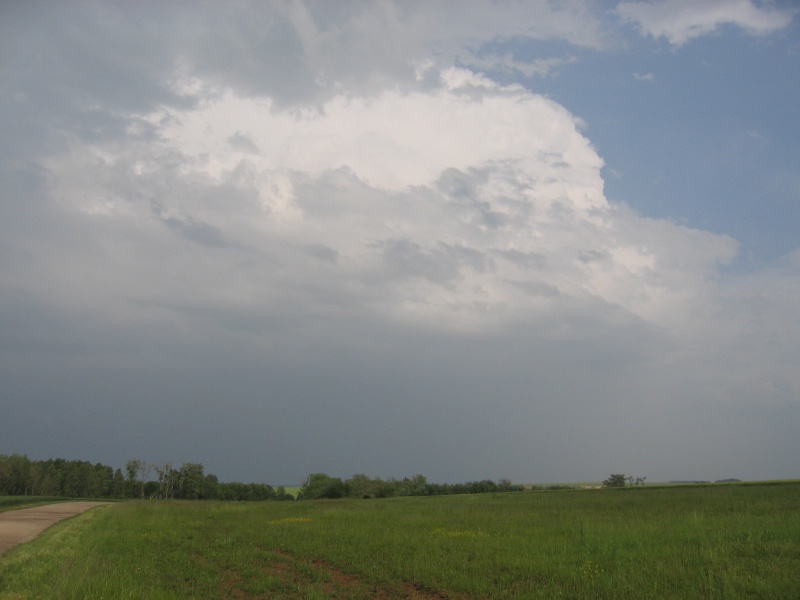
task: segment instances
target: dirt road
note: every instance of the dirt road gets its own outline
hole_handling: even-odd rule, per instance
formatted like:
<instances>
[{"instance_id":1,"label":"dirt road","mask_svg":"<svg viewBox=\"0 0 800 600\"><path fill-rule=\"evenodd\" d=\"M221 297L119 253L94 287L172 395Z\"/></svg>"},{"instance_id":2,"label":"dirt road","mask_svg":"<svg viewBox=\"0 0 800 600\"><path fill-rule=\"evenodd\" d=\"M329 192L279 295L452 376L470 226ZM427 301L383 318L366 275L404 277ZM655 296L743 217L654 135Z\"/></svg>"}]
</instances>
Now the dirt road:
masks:
<instances>
[{"instance_id":1,"label":"dirt road","mask_svg":"<svg viewBox=\"0 0 800 600\"><path fill-rule=\"evenodd\" d=\"M32 540L47 528L61 520L84 512L94 507L107 504L107 502L65 502L29 508L0 512L0 555L18 544Z\"/></svg>"}]
</instances>

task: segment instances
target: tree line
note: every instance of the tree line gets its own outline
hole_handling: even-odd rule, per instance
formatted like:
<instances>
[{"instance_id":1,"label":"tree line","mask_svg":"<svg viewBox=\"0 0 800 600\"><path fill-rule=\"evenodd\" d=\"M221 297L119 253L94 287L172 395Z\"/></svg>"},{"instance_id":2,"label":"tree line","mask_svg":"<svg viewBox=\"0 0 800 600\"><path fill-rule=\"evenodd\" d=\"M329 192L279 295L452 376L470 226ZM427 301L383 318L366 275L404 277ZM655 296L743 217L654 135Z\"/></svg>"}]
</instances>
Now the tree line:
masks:
<instances>
[{"instance_id":1,"label":"tree line","mask_svg":"<svg viewBox=\"0 0 800 600\"><path fill-rule=\"evenodd\" d=\"M216 476L205 471L201 463L184 463L178 467L168 462L154 463L135 458L126 462L124 470L99 463L63 459L31 460L25 454L0 455L0 496L18 496L25 495L79 498L215 500L250 501L279 500L295 500L284 488L256 483L220 482ZM346 498L383 498L403 496L423 496L521 491L525 488L506 479L496 482L489 480L452 484L429 483L424 475L385 480L357 474L345 480L322 473L314 473L307 477L298 495L299 500Z\"/></svg>"},{"instance_id":2,"label":"tree line","mask_svg":"<svg viewBox=\"0 0 800 600\"><path fill-rule=\"evenodd\" d=\"M242 501L283 500L295 500L283 487L275 488L267 484L230 482L220 483L215 475L205 473L203 465L199 463L184 463L178 468L169 463L152 463L138 459L132 459L127 462L124 470L97 463L66 459L31 460L25 455L0 455L0 494L13 496L26 495L78 498L155 499L212 499Z\"/></svg>"},{"instance_id":3,"label":"tree line","mask_svg":"<svg viewBox=\"0 0 800 600\"><path fill-rule=\"evenodd\" d=\"M513 484L507 479L502 479L497 483L489 480L452 484L443 484L429 483L424 475L416 475L410 478L384 480L361 474L354 475L349 479L344 480L321 473L308 475L298 495L298 500L334 498L381 498L403 496L423 496L521 491L525 488L521 485Z\"/></svg>"}]
</instances>

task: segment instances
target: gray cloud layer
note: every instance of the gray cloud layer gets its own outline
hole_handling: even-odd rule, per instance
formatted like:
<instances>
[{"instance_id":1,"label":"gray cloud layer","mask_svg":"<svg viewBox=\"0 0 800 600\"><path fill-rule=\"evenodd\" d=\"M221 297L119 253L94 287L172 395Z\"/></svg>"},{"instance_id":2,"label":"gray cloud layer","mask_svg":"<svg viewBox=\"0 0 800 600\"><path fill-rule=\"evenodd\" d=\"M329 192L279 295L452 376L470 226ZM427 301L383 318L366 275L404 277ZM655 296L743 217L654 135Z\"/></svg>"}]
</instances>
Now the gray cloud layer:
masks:
<instances>
[{"instance_id":1,"label":"gray cloud layer","mask_svg":"<svg viewBox=\"0 0 800 600\"><path fill-rule=\"evenodd\" d=\"M421 472L436 480L512 477L519 481L598 479L617 469L654 478L790 477L798 447L798 253L761 272L735 276L723 268L738 252L734 239L640 216L631 208L605 200L598 156L576 119L556 103L517 86L504 86L452 63L494 36L526 36L600 47L607 34L588 4L568 2L555 9L521 2L502 12L474 2L460 13L445 3L353 5L280 3L244 10L233 5L204 5L190 14L176 5L8 3L2 10L2 79L0 172L3 194L0 224L0 375L5 383L0 451L122 463L128 458L201 462L223 478L290 484L312 471L400 476Z\"/></svg>"}]
</instances>

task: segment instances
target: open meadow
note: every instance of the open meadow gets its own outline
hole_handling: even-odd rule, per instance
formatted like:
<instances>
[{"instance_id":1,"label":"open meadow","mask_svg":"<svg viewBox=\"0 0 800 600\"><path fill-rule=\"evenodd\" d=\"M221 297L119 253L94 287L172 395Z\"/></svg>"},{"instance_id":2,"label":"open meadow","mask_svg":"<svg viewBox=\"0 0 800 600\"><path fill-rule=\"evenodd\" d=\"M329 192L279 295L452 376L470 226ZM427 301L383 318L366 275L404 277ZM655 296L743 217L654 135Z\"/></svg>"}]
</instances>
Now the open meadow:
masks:
<instances>
[{"instance_id":1,"label":"open meadow","mask_svg":"<svg viewBox=\"0 0 800 600\"><path fill-rule=\"evenodd\" d=\"M16 548L0 558L0 599L43 598L298 598L780 598L800 598L800 482L537 492L360 500L244 503L164 501L133 501L97 508L53 527L35 541Z\"/></svg>"}]
</instances>

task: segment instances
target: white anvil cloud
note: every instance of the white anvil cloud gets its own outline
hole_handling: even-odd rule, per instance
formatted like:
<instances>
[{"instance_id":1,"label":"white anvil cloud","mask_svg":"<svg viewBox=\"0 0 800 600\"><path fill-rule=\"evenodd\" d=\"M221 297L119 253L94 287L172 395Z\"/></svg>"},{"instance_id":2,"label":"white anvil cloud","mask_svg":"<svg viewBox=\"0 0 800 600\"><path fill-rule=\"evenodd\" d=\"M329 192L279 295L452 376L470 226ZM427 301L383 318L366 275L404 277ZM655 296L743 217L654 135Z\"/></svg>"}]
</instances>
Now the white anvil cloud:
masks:
<instances>
[{"instance_id":1,"label":"white anvil cloud","mask_svg":"<svg viewBox=\"0 0 800 600\"><path fill-rule=\"evenodd\" d=\"M517 86L503 87L462 68L443 71L436 90L407 92L391 90L373 96L339 95L317 110L276 110L268 98L238 96L229 90L215 90L200 107L187 111L167 109L145 116L149 134L119 146L76 146L70 159L54 158L49 165L57 187L86 213L121 219L150 220L166 246L191 264L190 273L147 289L168 291L173 301L245 304L265 310L286 300L300 310L331 303L449 327L481 327L499 321L545 316L571 302L602 301L659 325L674 325L706 294L704 281L735 256L736 245L731 239L639 217L627 207L610 205L603 195L602 161L580 130L581 123L560 105ZM237 293L209 293L202 277L222 278L215 287ZM184 256L184 245L193 244L197 250ZM264 256L267 262L244 260L248 256Z\"/></svg>"}]
</instances>

